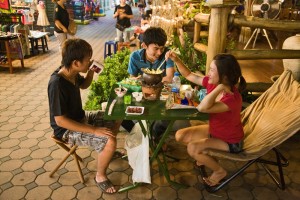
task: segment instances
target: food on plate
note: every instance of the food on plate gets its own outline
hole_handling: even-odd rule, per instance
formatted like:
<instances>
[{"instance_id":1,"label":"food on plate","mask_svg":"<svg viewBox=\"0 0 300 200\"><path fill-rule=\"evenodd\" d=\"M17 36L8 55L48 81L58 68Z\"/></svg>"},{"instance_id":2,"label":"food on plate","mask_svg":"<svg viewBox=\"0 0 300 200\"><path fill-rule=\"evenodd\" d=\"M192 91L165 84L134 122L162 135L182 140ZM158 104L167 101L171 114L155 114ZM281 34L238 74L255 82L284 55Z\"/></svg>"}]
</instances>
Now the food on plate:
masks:
<instances>
[{"instance_id":1,"label":"food on plate","mask_svg":"<svg viewBox=\"0 0 300 200\"><path fill-rule=\"evenodd\" d=\"M128 78L124 79L119 83L125 85L140 86L141 85L139 80Z\"/></svg>"},{"instance_id":2,"label":"food on plate","mask_svg":"<svg viewBox=\"0 0 300 200\"><path fill-rule=\"evenodd\" d=\"M126 114L131 115L142 115L144 112L144 107L136 106L128 106L125 112Z\"/></svg>"},{"instance_id":3,"label":"food on plate","mask_svg":"<svg viewBox=\"0 0 300 200\"><path fill-rule=\"evenodd\" d=\"M142 113L143 109L142 107L128 107L127 109L127 113Z\"/></svg>"}]
</instances>

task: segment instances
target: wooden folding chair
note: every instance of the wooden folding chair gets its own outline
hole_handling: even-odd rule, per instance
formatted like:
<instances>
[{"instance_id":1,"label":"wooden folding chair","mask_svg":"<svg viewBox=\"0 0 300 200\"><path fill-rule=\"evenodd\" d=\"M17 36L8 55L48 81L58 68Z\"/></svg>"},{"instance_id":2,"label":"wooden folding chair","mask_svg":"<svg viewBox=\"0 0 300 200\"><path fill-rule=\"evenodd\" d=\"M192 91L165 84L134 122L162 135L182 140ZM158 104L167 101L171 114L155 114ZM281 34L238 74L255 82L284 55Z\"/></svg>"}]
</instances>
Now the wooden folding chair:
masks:
<instances>
[{"instance_id":1,"label":"wooden folding chair","mask_svg":"<svg viewBox=\"0 0 300 200\"><path fill-rule=\"evenodd\" d=\"M68 158L68 157L73 156L75 162L77 167L79 177L81 182L84 183L84 179L81 168L79 162L79 161L82 162L82 158L77 155L76 151L78 147L77 145L73 145L72 147L68 147L68 144L67 144L55 137L55 135L52 135L51 138L54 142L67 152L66 156L60 161L60 162L49 175L49 177L52 177L53 175L61 166Z\"/></svg>"},{"instance_id":2,"label":"wooden folding chair","mask_svg":"<svg viewBox=\"0 0 300 200\"><path fill-rule=\"evenodd\" d=\"M241 113L242 117L242 122L244 126L244 130L245 134L243 152L236 154L214 150L208 150L207 154L214 157L224 158L235 161L243 161L247 163L235 172L227 179L219 185L212 187L205 185L208 192L214 192L218 191L243 172L251 165L254 163L260 163L280 189L285 190L285 182L283 174L283 167L288 166L288 161L279 151L276 147L282 143L300 130L300 84L293 77L291 71L284 71L277 81L254 102ZM268 160L261 158L271 150L273 150L275 154L275 159L271 158ZM268 165L275 165L279 174L279 179L267 166ZM200 172L202 176L207 176L206 174L205 167L201 167Z\"/></svg>"}]
</instances>

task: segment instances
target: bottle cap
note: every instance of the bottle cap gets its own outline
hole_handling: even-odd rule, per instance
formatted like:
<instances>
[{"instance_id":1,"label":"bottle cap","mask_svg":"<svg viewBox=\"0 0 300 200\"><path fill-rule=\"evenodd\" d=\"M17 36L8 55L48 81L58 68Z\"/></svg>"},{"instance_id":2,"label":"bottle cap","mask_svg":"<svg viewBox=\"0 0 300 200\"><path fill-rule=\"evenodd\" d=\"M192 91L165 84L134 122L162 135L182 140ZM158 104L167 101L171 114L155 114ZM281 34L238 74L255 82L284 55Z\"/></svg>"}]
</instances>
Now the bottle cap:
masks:
<instances>
[{"instance_id":1,"label":"bottle cap","mask_svg":"<svg viewBox=\"0 0 300 200\"><path fill-rule=\"evenodd\" d=\"M173 88L172 87L171 92L178 93L179 93L179 92L178 88Z\"/></svg>"},{"instance_id":2,"label":"bottle cap","mask_svg":"<svg viewBox=\"0 0 300 200\"><path fill-rule=\"evenodd\" d=\"M180 76L180 73L179 72L175 72L174 75L175 76Z\"/></svg>"}]
</instances>

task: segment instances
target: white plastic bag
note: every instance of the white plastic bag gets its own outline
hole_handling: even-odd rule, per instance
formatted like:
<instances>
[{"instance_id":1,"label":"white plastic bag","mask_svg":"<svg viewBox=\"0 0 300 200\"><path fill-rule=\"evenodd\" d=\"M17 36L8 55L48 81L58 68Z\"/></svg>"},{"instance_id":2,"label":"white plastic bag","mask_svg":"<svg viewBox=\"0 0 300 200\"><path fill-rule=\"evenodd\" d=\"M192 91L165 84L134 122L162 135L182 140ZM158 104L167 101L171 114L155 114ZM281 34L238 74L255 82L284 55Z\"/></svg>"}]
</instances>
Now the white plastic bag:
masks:
<instances>
[{"instance_id":1,"label":"white plastic bag","mask_svg":"<svg viewBox=\"0 0 300 200\"><path fill-rule=\"evenodd\" d=\"M147 183L151 184L150 170L149 155L149 141L148 134L145 138L143 135L142 130L139 124L140 123L136 123L131 132L125 139L125 148L127 151L128 159L129 163L133 170L132 179L134 183L141 182ZM142 121L145 127L146 129L146 122Z\"/></svg>"}]
</instances>

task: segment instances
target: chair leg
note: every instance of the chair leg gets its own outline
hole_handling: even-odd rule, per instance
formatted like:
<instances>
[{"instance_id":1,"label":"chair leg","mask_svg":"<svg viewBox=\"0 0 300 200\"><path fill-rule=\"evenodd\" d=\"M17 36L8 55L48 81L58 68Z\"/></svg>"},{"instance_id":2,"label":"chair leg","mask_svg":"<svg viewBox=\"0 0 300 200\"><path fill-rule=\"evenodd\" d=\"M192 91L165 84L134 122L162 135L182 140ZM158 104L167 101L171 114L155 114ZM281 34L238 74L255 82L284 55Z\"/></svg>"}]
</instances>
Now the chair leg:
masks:
<instances>
[{"instance_id":1,"label":"chair leg","mask_svg":"<svg viewBox=\"0 0 300 200\"><path fill-rule=\"evenodd\" d=\"M76 154L76 150L78 146L76 145L75 145L71 148L70 148L63 144L59 143L56 143L60 146L67 151L68 151L68 153L60 162L55 168L49 175L49 177L52 177L53 175L61 166L68 158L69 156L73 156L74 160L76 164L79 177L81 182L84 183L84 179L81 168L79 162L80 160L82 163L82 158L80 157Z\"/></svg>"},{"instance_id":2,"label":"chair leg","mask_svg":"<svg viewBox=\"0 0 300 200\"><path fill-rule=\"evenodd\" d=\"M76 164L78 172L79 177L81 181L81 183L84 183L84 179L81 168L79 164L79 161L77 160L79 160L77 155L76 152L74 152L75 156L74 155L74 160Z\"/></svg>"},{"instance_id":3,"label":"chair leg","mask_svg":"<svg viewBox=\"0 0 300 200\"><path fill-rule=\"evenodd\" d=\"M70 152L70 148L64 144L62 143L57 143L57 144L68 152ZM82 158L76 154L76 153L75 151L75 155L81 163L83 162ZM72 155L73 157L75 156L73 155Z\"/></svg>"},{"instance_id":4,"label":"chair leg","mask_svg":"<svg viewBox=\"0 0 300 200\"><path fill-rule=\"evenodd\" d=\"M239 175L246 169L251 165L257 161L257 159L255 159L247 162L243 167L238 170L228 178L220 184L216 186L211 186L207 185L204 181L204 184L205 188L208 192L213 193L221 189L236 177ZM207 174L204 166L201 166L200 169L200 174L202 175L206 175L207 177Z\"/></svg>"},{"instance_id":5,"label":"chair leg","mask_svg":"<svg viewBox=\"0 0 300 200\"><path fill-rule=\"evenodd\" d=\"M68 151L68 153L60 162L55 168L49 175L49 177L52 177L53 175L61 166L68 158L71 154L72 155L75 150L76 150L77 146L75 145L70 149L72 150Z\"/></svg>"},{"instance_id":6,"label":"chair leg","mask_svg":"<svg viewBox=\"0 0 300 200\"><path fill-rule=\"evenodd\" d=\"M289 165L289 163L287 159L275 148L273 148L273 150L275 153L276 157L276 161L271 161L262 159L258 159L258 161L263 167L272 179L277 186L282 190L285 190L285 182L282 167L285 167ZM265 164L274 165L278 167L279 179L273 174Z\"/></svg>"}]
</instances>

